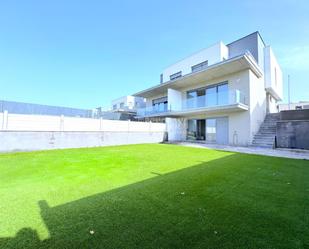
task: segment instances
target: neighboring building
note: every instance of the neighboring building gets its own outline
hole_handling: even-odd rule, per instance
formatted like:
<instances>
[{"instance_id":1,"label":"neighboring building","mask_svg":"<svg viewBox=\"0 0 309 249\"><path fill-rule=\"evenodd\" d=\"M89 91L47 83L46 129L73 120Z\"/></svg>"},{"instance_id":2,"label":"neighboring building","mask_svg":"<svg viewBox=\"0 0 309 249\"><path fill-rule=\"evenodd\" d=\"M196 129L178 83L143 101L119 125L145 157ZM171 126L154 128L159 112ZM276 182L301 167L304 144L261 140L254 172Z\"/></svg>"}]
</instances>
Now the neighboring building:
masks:
<instances>
[{"instance_id":1,"label":"neighboring building","mask_svg":"<svg viewBox=\"0 0 309 249\"><path fill-rule=\"evenodd\" d=\"M75 108L56 106L45 105L28 103L9 101L0 100L0 113L6 111L9 113L19 114L40 115L47 115L58 116L62 115L70 117L88 117L86 118L92 117L92 110Z\"/></svg>"},{"instance_id":2,"label":"neighboring building","mask_svg":"<svg viewBox=\"0 0 309 249\"><path fill-rule=\"evenodd\" d=\"M266 45L258 31L226 45L221 41L210 47L200 51L166 68L160 76L161 83L155 86L137 93L133 96L146 98L146 108L138 109L138 117L148 119L162 119L167 123L168 137L169 141L198 140L213 143L239 145L251 145L252 141L267 113L277 112L277 101L282 100L282 72L271 47Z\"/></svg>"},{"instance_id":3,"label":"neighboring building","mask_svg":"<svg viewBox=\"0 0 309 249\"><path fill-rule=\"evenodd\" d=\"M127 96L125 96L111 101L111 109L105 110L101 108L97 108L96 111L98 117L102 117L103 119L118 120L135 120L136 116L136 110L139 108L145 108L145 99L141 97Z\"/></svg>"},{"instance_id":4,"label":"neighboring building","mask_svg":"<svg viewBox=\"0 0 309 249\"><path fill-rule=\"evenodd\" d=\"M145 107L145 102L144 98L140 97L130 96L123 96L125 97L118 98L114 100L112 100L112 110L117 111L127 111L136 112L136 109Z\"/></svg>"},{"instance_id":5,"label":"neighboring building","mask_svg":"<svg viewBox=\"0 0 309 249\"><path fill-rule=\"evenodd\" d=\"M290 110L294 110L309 109L309 101L301 101L297 103L284 104L286 103L278 104L277 108L279 112L281 111Z\"/></svg>"}]
</instances>

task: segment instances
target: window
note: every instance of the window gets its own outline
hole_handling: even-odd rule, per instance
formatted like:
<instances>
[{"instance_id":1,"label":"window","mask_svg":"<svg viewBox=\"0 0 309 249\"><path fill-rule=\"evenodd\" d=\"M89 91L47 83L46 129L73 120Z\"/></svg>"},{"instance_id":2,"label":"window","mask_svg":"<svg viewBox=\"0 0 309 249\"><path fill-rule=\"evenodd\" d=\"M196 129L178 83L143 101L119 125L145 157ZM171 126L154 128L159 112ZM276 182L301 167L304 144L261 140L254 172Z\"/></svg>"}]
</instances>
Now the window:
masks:
<instances>
[{"instance_id":1,"label":"window","mask_svg":"<svg viewBox=\"0 0 309 249\"><path fill-rule=\"evenodd\" d=\"M187 99L186 104L187 108L207 107L212 106L220 105L224 105L228 104L229 100L228 84L227 82L223 82L218 84L194 90L192 90L187 92Z\"/></svg>"},{"instance_id":2,"label":"window","mask_svg":"<svg viewBox=\"0 0 309 249\"><path fill-rule=\"evenodd\" d=\"M182 75L182 71L180 71L174 74L170 75L170 80L174 80L181 77Z\"/></svg>"},{"instance_id":3,"label":"window","mask_svg":"<svg viewBox=\"0 0 309 249\"><path fill-rule=\"evenodd\" d=\"M216 128L217 130L216 125L216 121L218 120L214 119L206 119L206 141L209 142L216 142L216 132L217 134Z\"/></svg>"},{"instance_id":4,"label":"window","mask_svg":"<svg viewBox=\"0 0 309 249\"><path fill-rule=\"evenodd\" d=\"M201 107L205 106L205 88L203 88L199 89L190 91L187 92L187 108L192 108Z\"/></svg>"},{"instance_id":5,"label":"window","mask_svg":"<svg viewBox=\"0 0 309 249\"><path fill-rule=\"evenodd\" d=\"M122 101L120 104L120 108L123 109L124 107L124 103Z\"/></svg>"},{"instance_id":6,"label":"window","mask_svg":"<svg viewBox=\"0 0 309 249\"><path fill-rule=\"evenodd\" d=\"M228 92L228 86L225 82L225 84L218 85L217 87L217 91L218 95L217 94L218 100L217 98L218 104L219 105L223 105L228 104L228 97L229 99Z\"/></svg>"},{"instance_id":7,"label":"window","mask_svg":"<svg viewBox=\"0 0 309 249\"><path fill-rule=\"evenodd\" d=\"M191 67L192 72L196 72L204 69L208 66L208 60L204 61Z\"/></svg>"},{"instance_id":8,"label":"window","mask_svg":"<svg viewBox=\"0 0 309 249\"><path fill-rule=\"evenodd\" d=\"M163 97L161 98L155 99L152 101L153 109L154 111L159 112L167 111L168 107L168 104L167 97Z\"/></svg>"},{"instance_id":9,"label":"window","mask_svg":"<svg viewBox=\"0 0 309 249\"><path fill-rule=\"evenodd\" d=\"M114 104L113 106L113 110L116 110L117 108L117 104Z\"/></svg>"}]
</instances>

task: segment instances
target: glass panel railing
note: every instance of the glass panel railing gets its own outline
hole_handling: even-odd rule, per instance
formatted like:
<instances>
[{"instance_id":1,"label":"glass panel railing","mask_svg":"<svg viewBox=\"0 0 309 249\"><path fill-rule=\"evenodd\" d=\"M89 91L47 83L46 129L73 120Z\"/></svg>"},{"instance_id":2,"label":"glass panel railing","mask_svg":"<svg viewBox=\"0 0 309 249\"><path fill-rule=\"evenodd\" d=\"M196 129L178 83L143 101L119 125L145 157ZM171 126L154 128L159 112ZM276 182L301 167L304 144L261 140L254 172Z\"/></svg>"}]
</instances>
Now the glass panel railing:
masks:
<instances>
[{"instance_id":1,"label":"glass panel railing","mask_svg":"<svg viewBox=\"0 0 309 249\"><path fill-rule=\"evenodd\" d=\"M189 98L183 101L182 106L182 110L185 110L199 108L211 107L228 105L237 104L246 104L246 102L245 95L238 90L229 90L227 91L221 91L213 93L213 92L210 93L206 92L206 95L197 97Z\"/></svg>"},{"instance_id":2,"label":"glass panel railing","mask_svg":"<svg viewBox=\"0 0 309 249\"><path fill-rule=\"evenodd\" d=\"M163 105L149 106L151 107L142 108L138 108L137 111L137 116L148 116L157 114L162 113L168 112L169 111L168 104L161 104Z\"/></svg>"},{"instance_id":3,"label":"glass panel railing","mask_svg":"<svg viewBox=\"0 0 309 249\"><path fill-rule=\"evenodd\" d=\"M206 92L206 95L203 96L191 97L182 101L181 105L178 104L177 107L170 104L158 105L153 106L144 108L137 108L137 116L148 116L165 113L175 111L183 111L195 109L200 108L215 107L237 104L242 104L247 105L246 100L247 102L245 95L241 91L237 90L229 90L225 91L221 91L213 93L214 92Z\"/></svg>"}]
</instances>

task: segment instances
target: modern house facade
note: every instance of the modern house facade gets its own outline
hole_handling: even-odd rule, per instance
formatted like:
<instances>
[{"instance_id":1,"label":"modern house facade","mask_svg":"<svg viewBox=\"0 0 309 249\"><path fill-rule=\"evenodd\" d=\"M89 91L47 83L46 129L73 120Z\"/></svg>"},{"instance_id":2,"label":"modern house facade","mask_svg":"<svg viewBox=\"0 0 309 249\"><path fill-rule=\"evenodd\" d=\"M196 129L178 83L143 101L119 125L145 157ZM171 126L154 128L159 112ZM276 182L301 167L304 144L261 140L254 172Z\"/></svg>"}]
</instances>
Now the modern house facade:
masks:
<instances>
[{"instance_id":1,"label":"modern house facade","mask_svg":"<svg viewBox=\"0 0 309 249\"><path fill-rule=\"evenodd\" d=\"M169 141L198 141L211 143L249 146L264 120L267 113L277 112L277 101L282 100L282 72L271 47L265 44L259 32L255 32L247 36L226 45L221 41L167 67L160 76L160 84L134 94L134 97L146 98L146 107L137 109L138 117L153 120L161 119L166 122Z\"/></svg>"}]
</instances>

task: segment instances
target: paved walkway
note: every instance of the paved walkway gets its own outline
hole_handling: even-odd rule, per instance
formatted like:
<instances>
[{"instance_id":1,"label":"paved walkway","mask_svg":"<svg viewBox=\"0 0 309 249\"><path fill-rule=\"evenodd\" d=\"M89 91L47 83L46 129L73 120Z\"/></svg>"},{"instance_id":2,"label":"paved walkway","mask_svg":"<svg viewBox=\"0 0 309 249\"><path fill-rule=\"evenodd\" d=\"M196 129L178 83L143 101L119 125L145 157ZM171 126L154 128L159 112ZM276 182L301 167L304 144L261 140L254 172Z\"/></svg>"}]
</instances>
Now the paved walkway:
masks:
<instances>
[{"instance_id":1,"label":"paved walkway","mask_svg":"<svg viewBox=\"0 0 309 249\"><path fill-rule=\"evenodd\" d=\"M174 143L184 146L213 149L220 150L235 152L245 153L250 154L264 155L268 156L281 157L297 159L304 159L309 160L309 150L279 149L258 148L256 147L240 147L224 145L217 145L198 143L182 142L178 142L180 143Z\"/></svg>"}]
</instances>

